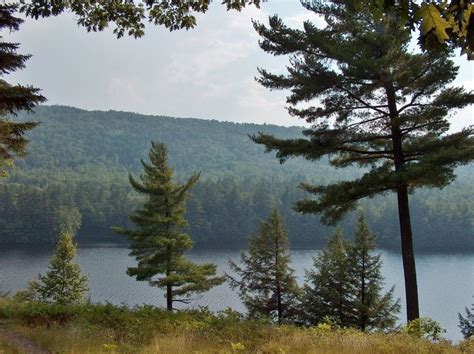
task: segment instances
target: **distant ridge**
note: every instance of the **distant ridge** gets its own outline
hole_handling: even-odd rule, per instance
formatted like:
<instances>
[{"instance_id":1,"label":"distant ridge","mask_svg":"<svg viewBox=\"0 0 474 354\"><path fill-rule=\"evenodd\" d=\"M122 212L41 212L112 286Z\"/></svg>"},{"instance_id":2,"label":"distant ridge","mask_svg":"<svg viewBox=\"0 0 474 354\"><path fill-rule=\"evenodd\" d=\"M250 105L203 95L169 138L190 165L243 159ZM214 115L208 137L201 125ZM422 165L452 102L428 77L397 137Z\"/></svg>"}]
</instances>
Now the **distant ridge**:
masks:
<instances>
[{"instance_id":1,"label":"distant ridge","mask_svg":"<svg viewBox=\"0 0 474 354\"><path fill-rule=\"evenodd\" d=\"M344 170L337 171L330 168L326 162L310 163L301 159L290 160L282 166L273 154L264 154L264 148L252 142L247 135L262 131L282 137L292 138L301 137L302 127L287 127L265 124L225 122L214 120L147 115L118 111L89 111L69 106L38 106L33 114L21 114L14 119L40 121L41 125L29 134L30 141L29 156L17 164L21 167L77 170L87 165L105 165L113 169L138 171L140 167L139 160L147 156L150 141L155 140L163 142L168 146L170 161L180 175L197 170L202 171L204 177L221 176L225 174L233 174L237 176L249 176L262 175L270 177L309 176L316 176L322 172L336 176L348 174Z\"/></svg>"}]
</instances>

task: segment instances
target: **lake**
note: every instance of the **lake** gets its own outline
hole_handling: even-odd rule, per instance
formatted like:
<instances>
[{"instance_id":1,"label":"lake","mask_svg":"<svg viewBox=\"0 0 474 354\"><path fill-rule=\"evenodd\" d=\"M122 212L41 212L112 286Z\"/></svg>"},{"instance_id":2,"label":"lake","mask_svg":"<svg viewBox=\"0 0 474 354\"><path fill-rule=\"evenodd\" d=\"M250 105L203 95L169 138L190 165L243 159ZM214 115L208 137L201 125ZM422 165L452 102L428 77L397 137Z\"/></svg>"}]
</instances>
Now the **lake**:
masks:
<instances>
[{"instance_id":1,"label":"lake","mask_svg":"<svg viewBox=\"0 0 474 354\"><path fill-rule=\"evenodd\" d=\"M462 338L458 326L458 312L464 312L464 307L469 306L474 300L474 253L436 254L417 254L417 267L421 316L429 317L439 322L447 330L446 337L455 341ZM134 264L133 258L128 257L128 249L121 246L109 245L81 247L78 252L78 262L89 277L90 299L94 302L109 302L117 304L123 303L131 305L146 304L165 306L165 300L161 291L151 287L145 282L138 282L125 274L126 267ZM0 252L0 289L14 292L24 288L29 280L37 274L45 271L52 253L50 249L4 248ZM237 293L233 292L227 285L223 284L202 295L192 303L189 307L206 306L215 311L231 307L236 310L244 311ZM382 270L386 283L386 290L395 284L395 295L404 301L403 271L400 254L381 251L383 262ZM188 255L196 262L211 262L217 264L220 273L229 272L228 259L238 260L239 250L195 250ZM293 267L301 283L304 278L304 271L312 266L312 258L318 250L292 250ZM405 316L405 310L403 307L400 316L402 320Z\"/></svg>"}]
</instances>

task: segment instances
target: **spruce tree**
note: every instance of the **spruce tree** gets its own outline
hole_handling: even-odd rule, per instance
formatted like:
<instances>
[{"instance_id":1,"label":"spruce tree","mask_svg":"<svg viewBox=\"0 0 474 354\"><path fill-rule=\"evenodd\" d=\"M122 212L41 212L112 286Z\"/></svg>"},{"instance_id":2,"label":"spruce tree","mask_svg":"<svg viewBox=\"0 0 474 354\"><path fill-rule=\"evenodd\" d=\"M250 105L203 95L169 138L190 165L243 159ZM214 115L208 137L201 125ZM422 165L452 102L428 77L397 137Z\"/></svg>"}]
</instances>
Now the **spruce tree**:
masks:
<instances>
[{"instance_id":1,"label":"spruce tree","mask_svg":"<svg viewBox=\"0 0 474 354\"><path fill-rule=\"evenodd\" d=\"M271 318L279 323L290 322L295 318L298 302L299 290L293 271L290 267L291 258L288 252L288 236L281 216L277 209L273 209L267 220L261 223L259 232L249 237L249 245L248 254L241 252L241 266L232 261L229 262L232 270L237 274L238 278L228 276L232 289L237 288L243 301L249 312L249 317L255 318L264 317Z\"/></svg>"},{"instance_id":2,"label":"spruce tree","mask_svg":"<svg viewBox=\"0 0 474 354\"><path fill-rule=\"evenodd\" d=\"M194 174L183 184L173 181L173 170L168 163L166 146L161 143L152 142L152 146L149 153L150 162L141 161L144 171L139 181L130 175L129 180L134 190L146 196L146 201L142 207L131 214L130 219L137 227L133 229L115 228L116 231L127 236L130 240L131 255L138 261L137 266L128 268L127 274L135 277L139 281L148 281L150 285L166 289L167 309L172 312L174 302L188 303L190 294L204 292L224 281L222 277L215 276L216 266L212 264L197 265L186 258L184 253L193 247L193 241L183 230L187 225L185 218L185 202L189 191L198 180L200 174Z\"/></svg>"},{"instance_id":3,"label":"spruce tree","mask_svg":"<svg viewBox=\"0 0 474 354\"><path fill-rule=\"evenodd\" d=\"M465 309L465 316L464 316L460 313L458 314L459 322L459 327L464 338L467 339L473 336L474 336L474 303L471 308L471 311L467 306Z\"/></svg>"},{"instance_id":4,"label":"spruce tree","mask_svg":"<svg viewBox=\"0 0 474 354\"><path fill-rule=\"evenodd\" d=\"M287 74L279 75L261 69L259 82L269 89L287 90L291 92L287 99L290 114L303 119L310 124L301 138L282 139L263 133L252 137L254 141L265 146L268 151L276 151L281 163L290 157L301 156L312 161L328 155L331 165L341 168L356 164L366 168L361 178L325 185L302 184L303 189L315 196L298 202L295 209L303 213L322 213L323 221L334 223L350 210L354 209L359 199L394 192L397 196L402 256L403 261L408 322L419 317L417 281L410 214L409 193L420 187L444 187L455 178L454 171L456 166L468 163L474 159L474 127L468 127L459 132L449 132L449 118L454 110L463 108L474 102L474 94L461 87L448 86L456 77L458 69L445 51L437 52L413 53L409 51L410 31L401 26L396 13L386 13L381 1L363 2L357 0L303 1L305 8L326 20L327 26L320 28L306 20L302 30L289 28L276 15L270 18L269 27L255 22L255 28L262 38L260 45L264 51L277 55L292 55ZM306 102L304 108L297 105Z\"/></svg>"},{"instance_id":5,"label":"spruce tree","mask_svg":"<svg viewBox=\"0 0 474 354\"><path fill-rule=\"evenodd\" d=\"M48 272L44 275L39 275L38 279L31 282L27 291L33 294L34 298L46 302L52 302L63 305L77 304L83 302L88 291L87 282L87 277L81 274L81 270L79 266L75 261L77 248L73 240L73 235L68 232L62 232L58 241L55 252L50 263Z\"/></svg>"},{"instance_id":6,"label":"spruce tree","mask_svg":"<svg viewBox=\"0 0 474 354\"><path fill-rule=\"evenodd\" d=\"M302 319L305 324L315 325L320 323L329 317L336 324L340 326L347 326L351 321L353 314L353 308L350 278L348 270L349 264L347 253L348 242L342 239L342 231L338 229L329 240L325 248L313 260L313 269L306 272L306 282L304 289L302 311Z\"/></svg>"},{"instance_id":7,"label":"spruce tree","mask_svg":"<svg viewBox=\"0 0 474 354\"><path fill-rule=\"evenodd\" d=\"M19 47L19 43L12 43L3 41L3 36L0 37L0 175L6 175L6 170L12 163L15 157L19 157L24 155L26 146L28 141L25 137L25 133L35 127L38 123L30 122L14 122L7 118L8 115L14 115L21 110L31 111L33 107L40 103L45 101L45 98L39 94L39 89L30 86L12 85L1 78L3 76L9 74L25 67L25 63L31 56L16 53ZM18 8L18 4L2 4L0 7L0 30L17 31L23 20L14 16L13 15Z\"/></svg>"},{"instance_id":8,"label":"spruce tree","mask_svg":"<svg viewBox=\"0 0 474 354\"><path fill-rule=\"evenodd\" d=\"M381 256L372 254L376 248L376 238L370 231L364 217L362 211L359 215L358 225L354 240L347 249L348 263L348 272L350 280L352 300L352 326L356 327L363 331L374 329L383 329L393 327L397 318L396 315L400 310L399 300L393 301L394 286L384 295L381 294L384 279L381 273L381 267L382 265Z\"/></svg>"}]
</instances>

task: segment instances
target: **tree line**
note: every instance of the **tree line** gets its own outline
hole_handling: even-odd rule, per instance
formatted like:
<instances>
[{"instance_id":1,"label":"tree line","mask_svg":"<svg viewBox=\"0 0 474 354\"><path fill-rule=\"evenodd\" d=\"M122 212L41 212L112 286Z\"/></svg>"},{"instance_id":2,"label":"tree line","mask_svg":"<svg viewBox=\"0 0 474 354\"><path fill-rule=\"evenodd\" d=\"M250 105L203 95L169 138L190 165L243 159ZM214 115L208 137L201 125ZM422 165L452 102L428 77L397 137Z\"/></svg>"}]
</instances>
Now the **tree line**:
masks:
<instances>
[{"instance_id":1,"label":"tree line","mask_svg":"<svg viewBox=\"0 0 474 354\"><path fill-rule=\"evenodd\" d=\"M314 260L314 270L307 272L307 282L303 288L299 287L290 265L288 235L280 213L274 207L267 219L261 222L259 231L249 236L249 254L241 253L241 265L230 261L231 268L236 275L217 276L215 264L195 264L185 256L185 252L193 248L194 242L184 230L187 225L185 217L185 203L190 191L199 179L199 174L194 174L182 183L175 180L173 171L168 162L166 145L153 141L149 154L149 161L141 160L144 170L138 179L129 174L129 181L134 190L145 197L144 203L129 215L133 224L131 228L115 227L114 231L127 237L130 241L130 256L134 257L137 263L127 269L127 274L139 281L146 281L151 285L165 290L168 311L173 311L175 302L187 303L193 294L204 292L228 279L232 287L238 289L250 318L268 319L283 324L317 325L329 321L341 327L355 327L361 330L388 329L394 326L399 303L392 299L393 289L384 295L380 294L383 283L380 256L370 254L375 250L375 238L369 231L362 213L359 217L358 228L354 244L343 240L339 229L328 241L328 245ZM35 301L71 304L83 302L88 289L87 282L74 260L76 250L72 235L74 231L70 225L62 225L56 250L47 273L30 282L26 290L19 292L15 297L21 301Z\"/></svg>"},{"instance_id":2,"label":"tree line","mask_svg":"<svg viewBox=\"0 0 474 354\"><path fill-rule=\"evenodd\" d=\"M232 273L217 277L216 265L210 264L195 264L185 256L185 252L193 248L194 243L188 234L183 232L188 223L185 217L185 201L190 191L199 179L199 174L194 174L181 184L173 178L173 171L168 162L165 144L153 142L149 154L149 161L142 160L144 171L138 179L129 174L129 181L134 190L146 197L144 203L129 216L134 225L130 228L115 227L113 231L125 235L130 241L130 256L134 257L137 264L127 269L127 274L139 281L146 281L152 286L165 289L168 311L173 311L175 302L188 303L194 294L205 292L227 280L233 289L237 289L247 309L246 315L249 319L304 326L315 326L331 328L354 328L368 332L393 329L400 309L400 301L393 298L393 286L388 292L383 293L384 278L381 274L382 258L374 252L376 248L376 237L369 229L363 213L359 212L354 241L345 240L340 229L336 230L320 253L313 258L313 268L306 271L306 282L300 287L296 282L289 252L288 234L280 212L274 206L265 220L261 221L259 230L249 236L248 252L241 252L240 262L229 261ZM28 288L15 294L16 301L53 303L68 305L83 303L88 290L87 280L74 260L76 249L73 239L73 225L61 225L60 237L47 273L30 282ZM418 319L410 321L402 330L411 331L413 327L429 327L435 341L443 330L431 319ZM467 308L465 317L459 313L460 328L465 338L472 336L472 314Z\"/></svg>"},{"instance_id":3,"label":"tree line","mask_svg":"<svg viewBox=\"0 0 474 354\"><path fill-rule=\"evenodd\" d=\"M10 183L0 185L0 239L2 243L53 244L56 240L58 225L63 222L75 223L79 226L77 238L80 243L122 242L126 240L111 231L110 226L130 226L128 214L138 207L142 200L134 193L123 178L96 180L58 172L53 178L57 181L40 187L25 183ZM247 236L268 213L272 204L278 205L284 217L293 247L302 248L316 248L324 245L324 237L334 229L322 224L318 216L302 215L292 210L295 202L304 197L304 192L296 187L301 180L296 178L269 183L264 178L252 178L239 180L229 176L221 179L201 179L195 186L187 203L188 230L198 247L226 247L239 248L246 246ZM469 249L471 243L473 213L474 207L468 184L456 182L436 194L429 190L419 191L412 197L412 211L416 217L413 228L417 234L415 242L417 249L444 251ZM378 246L398 251L400 245L396 236L398 227L392 217L396 210L395 199L384 197L362 202L370 226L379 237ZM347 235L353 235L356 215L352 213L339 224Z\"/></svg>"},{"instance_id":4,"label":"tree line","mask_svg":"<svg viewBox=\"0 0 474 354\"><path fill-rule=\"evenodd\" d=\"M392 193L396 195L405 285L408 321L419 319L419 311L410 194L419 188L443 188L455 179L454 169L474 160L472 125L457 132L450 132L450 113L474 103L474 93L464 89L447 85L455 80L458 71L447 47L430 53L414 53L407 51L412 32L403 24L401 13L389 10L381 1L368 4L353 0L328 2L301 2L306 9L324 18L327 26L320 28L307 20L301 30L288 27L278 15L269 17L269 25L254 21L254 27L260 36L260 48L273 55L291 55L285 74L275 74L261 68L257 80L268 89L289 90L287 100L289 113L311 124L299 137L285 137L266 132L259 132L250 136L253 141L264 146L267 152L274 151L281 164L291 158L300 157L310 160L321 160L324 156L332 167L345 168L356 165L362 168L357 175L342 180L301 182L300 187L311 196L297 201L295 210L304 214L320 214L324 224L334 224L355 209L359 200ZM144 170L140 184L130 176L130 181L134 190L149 195L144 207L130 217L140 230L119 229L132 240L132 253L145 268L144 273L128 270L142 280L152 281L154 275L163 272L165 261L168 304L174 286L183 286L177 293L196 288L196 276L204 285L213 272L211 265L204 267L208 272L199 275L198 267L186 262L183 255L193 242L179 230L184 226L184 196L197 177L180 186L170 182L173 171L168 168L164 144L154 144L150 154L151 165L141 160ZM23 153L27 142L22 135L36 125L32 122L9 123L2 119L2 165L11 163L13 156ZM44 99L36 89L9 85L5 81L2 113L16 114L21 109L29 110ZM3 42L4 74L22 68L28 57L15 53L19 45ZM18 5L4 5L1 25L17 31L21 20L13 16ZM459 6L453 11L460 14L461 19L456 30L467 36L463 9ZM423 32L435 32L441 43L443 31L436 26ZM419 10L432 17L435 6L423 7ZM153 214L153 204L163 213ZM310 102L304 109L298 104ZM165 256L166 260L158 260L160 254ZM71 225L77 227L78 223L72 220Z\"/></svg>"}]
</instances>

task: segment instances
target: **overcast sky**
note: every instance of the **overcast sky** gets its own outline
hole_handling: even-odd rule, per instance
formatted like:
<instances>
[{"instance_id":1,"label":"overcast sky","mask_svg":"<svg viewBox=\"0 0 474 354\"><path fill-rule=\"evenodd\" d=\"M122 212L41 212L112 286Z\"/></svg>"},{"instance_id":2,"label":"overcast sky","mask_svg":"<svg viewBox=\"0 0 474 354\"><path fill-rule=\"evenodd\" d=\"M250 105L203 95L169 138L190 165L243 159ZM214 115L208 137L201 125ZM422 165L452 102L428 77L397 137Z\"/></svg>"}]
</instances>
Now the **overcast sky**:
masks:
<instances>
[{"instance_id":1,"label":"overcast sky","mask_svg":"<svg viewBox=\"0 0 474 354\"><path fill-rule=\"evenodd\" d=\"M5 34L6 39L21 42L21 53L29 53L34 56L27 62L27 68L6 78L12 83L31 84L42 89L50 104L63 104L91 110L121 110L150 114L211 119L239 122L272 123L282 125L302 125L301 121L289 116L285 109L285 92L269 91L253 80L259 67L281 72L287 60L283 57L277 58L263 52L258 46L258 36L251 25L251 18L266 22L268 15L277 13L291 26L300 27L305 19L317 20L295 0L279 0L265 3L261 10L251 7L241 12L228 12L217 2L213 3L209 12L198 17L198 26L194 30L170 32L163 28L149 25L144 38L139 39L125 38L117 40L110 30L100 33L87 33L85 29L77 26L73 16L69 14L38 21L28 19L17 33ZM461 67L457 83L474 90L473 63L463 57L454 59ZM456 129L473 123L472 113L474 109L470 108L457 114L452 124Z\"/></svg>"}]
</instances>

